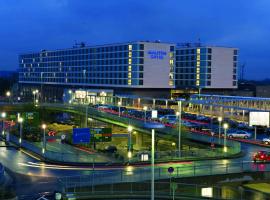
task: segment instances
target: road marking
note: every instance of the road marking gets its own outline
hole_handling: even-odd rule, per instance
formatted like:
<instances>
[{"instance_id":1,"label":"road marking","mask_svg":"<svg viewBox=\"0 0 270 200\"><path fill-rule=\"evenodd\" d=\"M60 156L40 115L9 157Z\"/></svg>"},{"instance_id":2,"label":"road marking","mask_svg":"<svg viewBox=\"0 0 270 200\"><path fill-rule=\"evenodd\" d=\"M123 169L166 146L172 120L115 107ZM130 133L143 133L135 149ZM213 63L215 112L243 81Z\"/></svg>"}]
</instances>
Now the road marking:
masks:
<instances>
[{"instance_id":1,"label":"road marking","mask_svg":"<svg viewBox=\"0 0 270 200\"><path fill-rule=\"evenodd\" d=\"M41 161L41 159L27 152L22 149L21 148L21 152L22 152L27 155L39 161Z\"/></svg>"}]
</instances>

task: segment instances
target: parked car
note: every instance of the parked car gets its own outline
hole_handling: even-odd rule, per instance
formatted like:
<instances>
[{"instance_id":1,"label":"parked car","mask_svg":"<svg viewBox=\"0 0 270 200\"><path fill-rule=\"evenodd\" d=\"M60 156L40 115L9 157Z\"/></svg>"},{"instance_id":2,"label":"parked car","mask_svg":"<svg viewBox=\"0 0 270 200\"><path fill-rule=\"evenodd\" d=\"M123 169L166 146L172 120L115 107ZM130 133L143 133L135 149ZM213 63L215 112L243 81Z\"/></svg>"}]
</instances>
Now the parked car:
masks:
<instances>
[{"instance_id":1,"label":"parked car","mask_svg":"<svg viewBox=\"0 0 270 200\"><path fill-rule=\"evenodd\" d=\"M172 121L170 122L175 121L177 120L177 116L175 115L165 115L161 117L158 119L162 122L166 122L165 123Z\"/></svg>"},{"instance_id":2,"label":"parked car","mask_svg":"<svg viewBox=\"0 0 270 200\"><path fill-rule=\"evenodd\" d=\"M263 138L262 142L267 145L269 145L270 143L270 138Z\"/></svg>"},{"instance_id":3,"label":"parked car","mask_svg":"<svg viewBox=\"0 0 270 200\"><path fill-rule=\"evenodd\" d=\"M259 162L257 161L262 162L269 162L270 160L270 152L264 151L260 151L256 153L253 155L253 161L255 162Z\"/></svg>"},{"instance_id":4,"label":"parked car","mask_svg":"<svg viewBox=\"0 0 270 200\"><path fill-rule=\"evenodd\" d=\"M242 138L247 139L251 137L251 133L245 132L247 131L239 130L232 130L227 133L227 137L232 138Z\"/></svg>"}]
</instances>

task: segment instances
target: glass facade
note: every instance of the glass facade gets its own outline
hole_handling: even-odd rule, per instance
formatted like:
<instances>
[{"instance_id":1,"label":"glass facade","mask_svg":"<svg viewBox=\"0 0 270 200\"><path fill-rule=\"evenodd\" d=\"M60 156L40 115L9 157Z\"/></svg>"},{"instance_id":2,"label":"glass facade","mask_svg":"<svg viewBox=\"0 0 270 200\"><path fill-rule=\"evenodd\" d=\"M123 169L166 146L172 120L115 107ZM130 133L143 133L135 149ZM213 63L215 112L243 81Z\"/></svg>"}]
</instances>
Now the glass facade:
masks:
<instances>
[{"instance_id":1,"label":"glass facade","mask_svg":"<svg viewBox=\"0 0 270 200\"><path fill-rule=\"evenodd\" d=\"M176 47L175 68L175 87L185 87L200 88L211 87L213 79L212 69L213 65L213 59L219 59L220 63L223 61L219 58L214 58L212 52L213 48L209 47L196 46L192 47ZM233 66L233 71L231 72L232 76L231 78L232 82L232 86L237 86L237 72L238 54L238 50L232 50L234 55L233 56L233 60L229 61Z\"/></svg>"},{"instance_id":2,"label":"glass facade","mask_svg":"<svg viewBox=\"0 0 270 200\"><path fill-rule=\"evenodd\" d=\"M187 87L185 86L194 87L201 87L209 85L211 85L211 58L212 60L211 53L212 53L211 48L202 47L194 48L196 47L192 48L179 48L176 50L176 54L175 77L175 85L178 86L182 86Z\"/></svg>"},{"instance_id":3,"label":"glass facade","mask_svg":"<svg viewBox=\"0 0 270 200\"><path fill-rule=\"evenodd\" d=\"M116 87L121 87L133 85L143 85L144 57L144 44L136 43L125 43L127 44L122 44L91 47L85 47L68 49L64 50L48 51L44 50L39 53L25 54L19 56L19 82L24 83L36 83L74 85L89 85L98 86L102 85L104 86L108 85Z\"/></svg>"}]
</instances>

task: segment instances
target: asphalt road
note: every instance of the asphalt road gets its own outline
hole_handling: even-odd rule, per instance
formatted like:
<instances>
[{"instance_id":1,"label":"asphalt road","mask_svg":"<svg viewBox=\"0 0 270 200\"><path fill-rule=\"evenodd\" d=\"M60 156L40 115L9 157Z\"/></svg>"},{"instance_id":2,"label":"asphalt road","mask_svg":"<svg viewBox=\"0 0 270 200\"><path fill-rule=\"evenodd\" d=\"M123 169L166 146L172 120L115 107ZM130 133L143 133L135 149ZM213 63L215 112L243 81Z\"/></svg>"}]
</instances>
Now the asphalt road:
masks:
<instances>
[{"instance_id":1,"label":"asphalt road","mask_svg":"<svg viewBox=\"0 0 270 200\"><path fill-rule=\"evenodd\" d=\"M108 166L100 167L90 166L86 167L82 166L80 167L74 166L47 164L42 162L26 152L17 150L13 148L0 147L0 159L2 164L9 169L9 172L14 180L13 186L20 195L28 195L51 191L58 190L58 178L61 178L69 176L91 175L94 167L95 172L99 174L95 183L116 182L122 177L122 181L136 181L149 179L150 173L150 165L138 166L120 166L112 167ZM247 163L245 167L252 169L256 168L256 164L251 162L252 155L259 150L264 150L269 151L269 148L261 147L254 145L242 143L242 150L247 153L242 157L233 159L212 160L185 162L159 164L160 172L156 172L156 175L161 172L161 177L167 177L168 175L167 169L170 167L179 168L178 173L181 173L181 176L189 176L194 173L194 164L196 167L196 174L200 176L209 171L209 163L216 167L212 169L218 173L223 173L225 165L233 165L230 169L231 172L236 172L240 170L240 166L237 162L242 162ZM262 166L262 170L270 167L267 163ZM237 163L234 166L233 163ZM174 173L177 173L176 169Z\"/></svg>"}]
</instances>

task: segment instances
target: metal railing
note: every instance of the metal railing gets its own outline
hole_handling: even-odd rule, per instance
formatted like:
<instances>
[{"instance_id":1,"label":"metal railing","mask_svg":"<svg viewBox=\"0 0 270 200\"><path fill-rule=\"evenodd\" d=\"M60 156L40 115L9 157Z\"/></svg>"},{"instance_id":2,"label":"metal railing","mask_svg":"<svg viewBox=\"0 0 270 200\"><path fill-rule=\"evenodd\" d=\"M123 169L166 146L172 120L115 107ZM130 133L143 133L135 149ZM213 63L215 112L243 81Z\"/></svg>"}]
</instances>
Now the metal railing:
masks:
<instances>
[{"instance_id":1,"label":"metal railing","mask_svg":"<svg viewBox=\"0 0 270 200\"><path fill-rule=\"evenodd\" d=\"M201 176L230 174L234 173L253 172L257 172L270 171L270 163L264 163L258 164L251 162L233 162L227 161L227 163L221 164L197 164L194 162L182 163L184 164L178 163L176 166L172 164L174 168L174 172L170 174L168 171L168 165L165 167L155 167L155 180L168 179L172 177L178 178L191 177L196 177ZM151 180L151 168L136 168L129 166L124 169L120 170L114 170L110 172L93 171L91 175L77 176L72 176L60 178L59 180L63 188L77 187L93 185L97 185L117 183L130 182L140 182L144 181Z\"/></svg>"},{"instance_id":2,"label":"metal railing","mask_svg":"<svg viewBox=\"0 0 270 200\"><path fill-rule=\"evenodd\" d=\"M95 159L96 156L94 155L88 154L83 152L79 153L61 153L47 150L43 153L41 148L32 143L22 139L21 144L19 138L14 135L10 134L10 142L11 142L28 150L35 153L40 156L46 160L56 161L60 162L73 163L93 163Z\"/></svg>"},{"instance_id":3,"label":"metal railing","mask_svg":"<svg viewBox=\"0 0 270 200\"><path fill-rule=\"evenodd\" d=\"M155 197L158 199L177 199L181 198L190 199L206 199L210 198L217 199L243 200L255 198L260 199L267 199L267 195L262 193L258 191L250 190L244 188L240 186L238 187L221 186L205 185L195 184L177 183L173 180L170 182L155 182ZM150 199L151 193L151 182L139 182L141 183L129 182L131 183L109 184L102 185L80 186L75 186L62 191L64 198L72 198L76 197L76 199L85 198L94 199L97 197L102 197L108 199L114 199L119 196L128 198L133 197L143 197L146 199ZM204 193L203 191L208 189L208 193Z\"/></svg>"}]
</instances>

